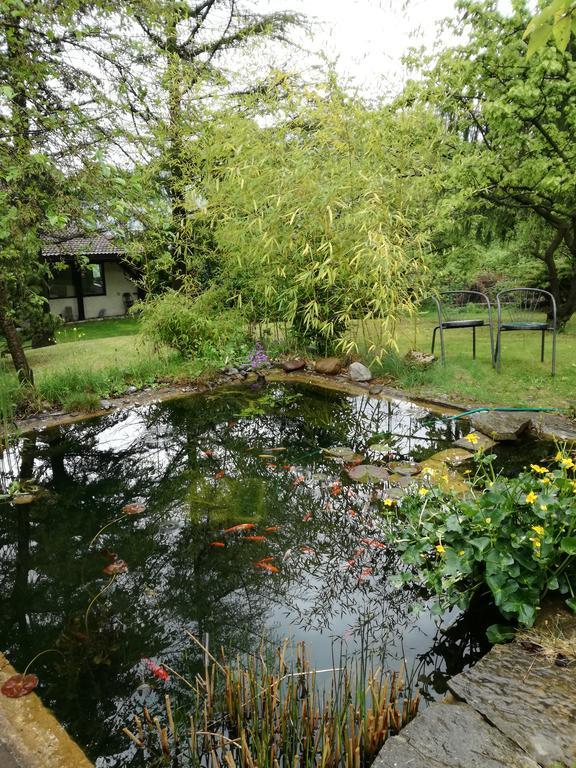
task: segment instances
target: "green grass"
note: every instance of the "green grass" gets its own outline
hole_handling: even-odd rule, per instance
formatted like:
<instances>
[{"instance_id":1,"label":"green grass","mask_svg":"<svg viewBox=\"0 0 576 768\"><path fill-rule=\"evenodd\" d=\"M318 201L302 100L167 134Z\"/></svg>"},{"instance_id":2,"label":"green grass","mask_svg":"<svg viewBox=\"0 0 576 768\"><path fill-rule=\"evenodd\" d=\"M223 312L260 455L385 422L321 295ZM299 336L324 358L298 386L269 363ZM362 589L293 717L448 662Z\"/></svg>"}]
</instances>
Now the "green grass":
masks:
<instances>
[{"instance_id":1,"label":"green grass","mask_svg":"<svg viewBox=\"0 0 576 768\"><path fill-rule=\"evenodd\" d=\"M503 334L501 374L491 366L488 328L477 330L477 359L472 360L472 333L471 329L451 330L445 332L446 366L438 360L428 369L420 370L405 363L402 357L411 349L429 352L433 329L437 321L435 313L425 312L403 323L397 331L398 354L387 355L380 366L373 366L376 373L392 376L399 387L424 396L444 398L458 403L527 407L573 407L576 402L576 318L572 319L566 330L557 336L557 372L555 378L551 376L550 358L551 350L551 334L547 334L545 362L540 364L540 334L535 332L511 332ZM438 333L435 354L440 357Z\"/></svg>"},{"instance_id":2,"label":"green grass","mask_svg":"<svg viewBox=\"0 0 576 768\"><path fill-rule=\"evenodd\" d=\"M69 323L63 326L56 334L56 340L58 344L83 340L101 339L113 337L136 335L139 331L139 319L131 317L123 318L125 317L87 321L79 323Z\"/></svg>"}]
</instances>

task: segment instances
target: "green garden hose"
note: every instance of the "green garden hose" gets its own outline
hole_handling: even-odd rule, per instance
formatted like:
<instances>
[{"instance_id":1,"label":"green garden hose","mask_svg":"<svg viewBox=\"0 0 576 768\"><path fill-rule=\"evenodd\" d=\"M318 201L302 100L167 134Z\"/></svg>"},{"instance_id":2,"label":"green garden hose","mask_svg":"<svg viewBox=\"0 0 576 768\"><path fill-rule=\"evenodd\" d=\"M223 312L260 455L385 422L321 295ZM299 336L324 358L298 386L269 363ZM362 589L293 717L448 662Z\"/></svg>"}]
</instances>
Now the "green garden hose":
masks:
<instances>
[{"instance_id":1,"label":"green garden hose","mask_svg":"<svg viewBox=\"0 0 576 768\"><path fill-rule=\"evenodd\" d=\"M506 407L481 407L468 410L453 416L447 417L447 420L455 420L475 413L488 411L489 412L495 411L502 412L562 412L562 409L554 408L548 408L534 407L530 408Z\"/></svg>"}]
</instances>

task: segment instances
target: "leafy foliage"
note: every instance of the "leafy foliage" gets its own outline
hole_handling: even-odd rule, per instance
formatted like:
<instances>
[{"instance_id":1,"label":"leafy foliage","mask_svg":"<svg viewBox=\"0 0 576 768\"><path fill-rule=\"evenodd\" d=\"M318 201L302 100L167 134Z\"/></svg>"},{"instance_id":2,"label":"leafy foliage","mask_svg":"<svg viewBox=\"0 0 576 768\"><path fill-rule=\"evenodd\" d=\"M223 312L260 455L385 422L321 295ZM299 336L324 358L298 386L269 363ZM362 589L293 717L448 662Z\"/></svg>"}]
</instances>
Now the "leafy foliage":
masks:
<instances>
[{"instance_id":1,"label":"leafy foliage","mask_svg":"<svg viewBox=\"0 0 576 768\"><path fill-rule=\"evenodd\" d=\"M349 353L355 346L348 333L356 323L374 319L380 345L372 338L371 350L393 342L397 319L412 312L428 286L424 257L435 195L431 180L442 142L441 124L425 109L396 113L389 108L374 109L344 92L333 80L317 88L294 87L286 77L280 81L281 100L268 100L262 108L268 116L265 128L256 117L228 113L213 122L199 144L205 166L214 170L204 178L205 215L211 222L222 261L221 273L230 286L229 292L253 319L290 322L301 337L324 352L336 347Z\"/></svg>"},{"instance_id":2,"label":"leafy foliage","mask_svg":"<svg viewBox=\"0 0 576 768\"><path fill-rule=\"evenodd\" d=\"M576 3L572 0L552 0L537 14L531 19L522 37L529 39L527 55L529 57L543 48L551 39L559 50L563 51L567 48L571 35L576 28Z\"/></svg>"},{"instance_id":3,"label":"leafy foliage","mask_svg":"<svg viewBox=\"0 0 576 768\"><path fill-rule=\"evenodd\" d=\"M139 305L142 316L142 333L157 345L164 345L176 350L186 357L194 355L211 357L220 355L224 357L226 349L232 354L237 352L246 345L248 338L245 322L240 312L236 310L220 311L211 306L207 294L199 298L193 298L175 291L169 291Z\"/></svg>"},{"instance_id":4,"label":"leafy foliage","mask_svg":"<svg viewBox=\"0 0 576 768\"><path fill-rule=\"evenodd\" d=\"M541 600L547 592L557 592L564 596L569 607L576 612L576 493L575 462L569 455L559 452L552 468L535 465L511 479L495 476L492 467L493 456L477 454L478 469L472 495L463 500L434 486L427 492L410 495L403 501L396 519L387 521L397 535L403 561L411 571L402 578L412 579L419 574L425 586L438 596L442 605L466 608L474 594L487 591L504 617L529 627L534 623Z\"/></svg>"}]
</instances>

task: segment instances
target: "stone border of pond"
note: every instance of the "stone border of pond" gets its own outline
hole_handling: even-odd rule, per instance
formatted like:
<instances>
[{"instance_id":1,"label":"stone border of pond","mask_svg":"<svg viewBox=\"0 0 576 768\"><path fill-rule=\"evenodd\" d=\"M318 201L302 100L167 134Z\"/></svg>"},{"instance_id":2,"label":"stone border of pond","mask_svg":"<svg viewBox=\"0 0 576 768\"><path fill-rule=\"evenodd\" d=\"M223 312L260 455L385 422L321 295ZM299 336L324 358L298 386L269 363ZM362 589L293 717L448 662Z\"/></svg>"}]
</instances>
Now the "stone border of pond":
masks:
<instances>
[{"instance_id":1,"label":"stone border of pond","mask_svg":"<svg viewBox=\"0 0 576 768\"><path fill-rule=\"evenodd\" d=\"M576 696L576 659L555 652L549 653L546 647L527 640L520 633L512 643L494 646L475 666L451 679L448 684L450 693L443 701L430 705L399 733L385 743L372 768L542 768L571 768L576 762ZM544 606L536 626L544 636L555 632L576 646L576 617L563 607L552 602Z\"/></svg>"},{"instance_id":2,"label":"stone border of pond","mask_svg":"<svg viewBox=\"0 0 576 768\"><path fill-rule=\"evenodd\" d=\"M38 696L33 692L19 698L10 698L0 695L0 768L93 768L93 765L55 717L43 704ZM17 672L0 651L0 685Z\"/></svg>"}]
</instances>

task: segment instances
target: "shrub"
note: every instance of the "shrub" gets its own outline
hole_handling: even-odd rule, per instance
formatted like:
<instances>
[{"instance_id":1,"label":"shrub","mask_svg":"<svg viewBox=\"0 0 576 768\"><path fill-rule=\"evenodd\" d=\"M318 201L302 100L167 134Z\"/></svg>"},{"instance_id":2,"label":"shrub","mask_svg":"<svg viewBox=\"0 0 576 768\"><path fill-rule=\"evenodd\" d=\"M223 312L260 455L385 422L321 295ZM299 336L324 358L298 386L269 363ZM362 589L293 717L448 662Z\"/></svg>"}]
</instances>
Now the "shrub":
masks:
<instances>
[{"instance_id":1,"label":"shrub","mask_svg":"<svg viewBox=\"0 0 576 768\"><path fill-rule=\"evenodd\" d=\"M534 623L540 602L547 592L559 593L576 613L576 483L574 459L559 450L555 465L548 467L535 465L511 479L495 476L492 464L494 456L477 455L478 469L470 498L461 498L432 485L407 496L389 524L404 563L409 566L411 573L402 574L400 578L407 581L419 576L424 586L439 596L443 608L457 606L466 608L474 594L484 591L491 593L497 607L505 618L529 627Z\"/></svg>"},{"instance_id":2,"label":"shrub","mask_svg":"<svg viewBox=\"0 0 576 768\"><path fill-rule=\"evenodd\" d=\"M223 310L219 307L212 306L209 297L192 298L176 291L170 291L138 305L142 320L141 332L157 346L167 346L176 350L186 357L197 356L213 357L217 350L241 348L247 342L248 336L244 319L238 310Z\"/></svg>"}]
</instances>

